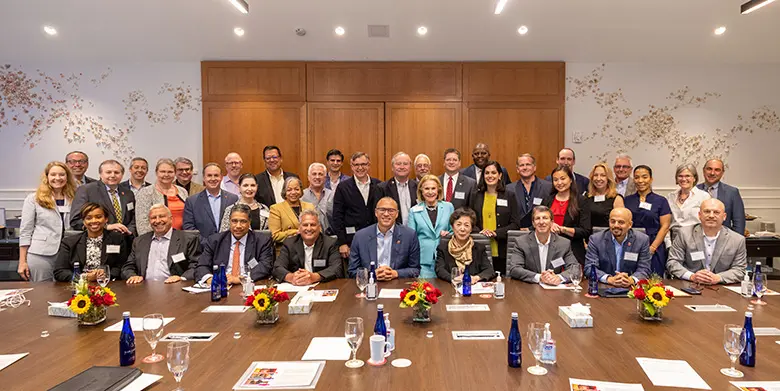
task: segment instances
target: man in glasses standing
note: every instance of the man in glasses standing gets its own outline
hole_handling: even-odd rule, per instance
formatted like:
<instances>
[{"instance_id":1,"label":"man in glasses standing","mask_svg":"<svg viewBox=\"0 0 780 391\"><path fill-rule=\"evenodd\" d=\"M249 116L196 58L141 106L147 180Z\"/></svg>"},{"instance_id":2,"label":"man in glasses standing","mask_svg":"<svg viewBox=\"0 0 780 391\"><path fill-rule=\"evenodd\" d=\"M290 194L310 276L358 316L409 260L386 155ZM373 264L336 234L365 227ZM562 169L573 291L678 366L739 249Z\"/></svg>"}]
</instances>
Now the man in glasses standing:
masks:
<instances>
[{"instance_id":1,"label":"man in glasses standing","mask_svg":"<svg viewBox=\"0 0 780 391\"><path fill-rule=\"evenodd\" d=\"M621 154L616 157L615 162L613 167L615 175L615 180L618 193L625 197L636 193L636 188L633 180L632 169L632 161L630 156L626 154Z\"/></svg>"},{"instance_id":2,"label":"man in glasses standing","mask_svg":"<svg viewBox=\"0 0 780 391\"><path fill-rule=\"evenodd\" d=\"M365 152L355 152L351 157L351 166L353 173L353 177L345 180L338 185L334 194L333 205L332 230L338 236L339 252L343 258L348 258L354 235L358 231L376 222L374 209L383 194L382 190L379 186L380 180L370 177L370 158Z\"/></svg>"},{"instance_id":3,"label":"man in glasses standing","mask_svg":"<svg viewBox=\"0 0 780 391\"><path fill-rule=\"evenodd\" d=\"M89 159L86 153L79 151L72 151L66 155L65 162L72 172L78 186L80 186L89 183L96 182L96 179L88 177L85 174L89 166Z\"/></svg>"}]
</instances>

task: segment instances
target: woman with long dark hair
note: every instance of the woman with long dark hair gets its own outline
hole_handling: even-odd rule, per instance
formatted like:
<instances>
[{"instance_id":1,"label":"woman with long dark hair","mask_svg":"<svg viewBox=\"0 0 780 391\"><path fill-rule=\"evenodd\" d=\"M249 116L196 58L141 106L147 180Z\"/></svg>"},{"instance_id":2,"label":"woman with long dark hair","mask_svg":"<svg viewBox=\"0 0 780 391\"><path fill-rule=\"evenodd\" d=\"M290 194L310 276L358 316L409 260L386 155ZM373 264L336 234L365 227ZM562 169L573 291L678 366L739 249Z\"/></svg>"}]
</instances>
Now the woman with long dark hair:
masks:
<instances>
[{"instance_id":1,"label":"woman with long dark hair","mask_svg":"<svg viewBox=\"0 0 780 391\"><path fill-rule=\"evenodd\" d=\"M590 236L592 229L590 220L591 214L584 197L581 195L582 191L578 189L572 171L566 166L560 165L552 171L551 177L553 185L551 193L542 201L542 205L547 206L553 213L553 223L551 232L563 236L571 241L572 251L580 264L584 266L585 260L585 240Z\"/></svg>"}]
</instances>

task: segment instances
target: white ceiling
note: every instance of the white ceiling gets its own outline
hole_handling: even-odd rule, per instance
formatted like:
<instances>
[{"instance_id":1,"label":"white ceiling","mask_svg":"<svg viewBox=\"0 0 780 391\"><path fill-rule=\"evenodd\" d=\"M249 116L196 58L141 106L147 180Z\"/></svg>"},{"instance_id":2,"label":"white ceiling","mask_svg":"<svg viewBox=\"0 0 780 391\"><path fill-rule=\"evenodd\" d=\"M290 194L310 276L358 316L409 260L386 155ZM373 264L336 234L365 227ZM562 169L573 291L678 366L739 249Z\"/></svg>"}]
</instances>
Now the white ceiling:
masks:
<instances>
[{"instance_id":1,"label":"white ceiling","mask_svg":"<svg viewBox=\"0 0 780 391\"><path fill-rule=\"evenodd\" d=\"M739 7L743 0L510 0L501 15L493 15L495 0L250 0L250 15L242 15L226 0L1 0L0 8L0 61L17 63L36 62L83 62L242 60L559 60L573 62L663 62L780 63L780 1L748 15L740 15ZM367 24L389 24L391 38L367 38ZM47 24L57 27L59 34L53 37L46 36L41 29ZM339 38L332 32L337 25L345 26L347 34ZM415 34L419 25L428 27L428 35L422 39ZM727 32L718 38L712 31L720 25L727 26ZM519 25L527 25L531 31L525 36L517 35ZM241 39L233 34L233 28L240 26L247 32ZM303 38L293 34L296 27L306 28L308 34Z\"/></svg>"}]
</instances>

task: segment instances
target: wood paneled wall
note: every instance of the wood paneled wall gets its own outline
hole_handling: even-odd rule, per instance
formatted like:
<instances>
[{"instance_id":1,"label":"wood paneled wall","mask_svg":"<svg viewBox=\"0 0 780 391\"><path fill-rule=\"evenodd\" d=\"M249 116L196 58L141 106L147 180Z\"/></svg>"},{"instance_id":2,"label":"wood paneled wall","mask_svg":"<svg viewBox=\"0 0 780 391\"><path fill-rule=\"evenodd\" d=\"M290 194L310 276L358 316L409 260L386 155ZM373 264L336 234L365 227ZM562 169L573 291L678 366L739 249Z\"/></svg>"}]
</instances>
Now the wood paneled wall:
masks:
<instances>
[{"instance_id":1,"label":"wood paneled wall","mask_svg":"<svg viewBox=\"0 0 780 391\"><path fill-rule=\"evenodd\" d=\"M479 62L475 63L433 62L245 62L207 61L202 63L204 163L211 161L221 163L228 152L235 151L243 156L245 171L256 173L263 170L262 147L268 144L278 145L282 149L285 169L304 176L309 162L324 161L327 149L338 148L348 157L343 170L349 175L348 156L358 150L369 153L372 161L371 175L383 179L391 176L389 159L396 152L402 150L414 157L420 152L431 156L434 174L442 173L443 150L449 147L458 148L463 154L463 167L471 164L470 152L477 142L490 144L492 157L507 167L514 181L518 178L513 164L519 154L528 152L537 157L538 175L545 176L552 170L557 152L564 146L565 64L561 62Z\"/></svg>"}]
</instances>

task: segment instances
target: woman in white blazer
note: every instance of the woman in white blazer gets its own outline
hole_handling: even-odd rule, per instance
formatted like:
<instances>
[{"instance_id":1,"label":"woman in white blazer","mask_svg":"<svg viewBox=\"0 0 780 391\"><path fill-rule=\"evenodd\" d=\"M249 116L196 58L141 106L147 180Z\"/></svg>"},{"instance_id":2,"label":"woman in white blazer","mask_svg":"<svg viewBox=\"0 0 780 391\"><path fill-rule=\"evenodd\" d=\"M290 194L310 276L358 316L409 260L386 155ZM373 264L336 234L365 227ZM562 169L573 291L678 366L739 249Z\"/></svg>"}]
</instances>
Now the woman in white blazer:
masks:
<instances>
[{"instance_id":1,"label":"woman in white blazer","mask_svg":"<svg viewBox=\"0 0 780 391\"><path fill-rule=\"evenodd\" d=\"M416 231L420 246L420 263L421 269L418 277L428 279L435 278L436 249L441 238L451 233L450 218L455 209L452 204L443 200L443 190L440 180L434 175L424 175L420 181L417 191L417 195L419 203L410 209L408 221L408 227Z\"/></svg>"},{"instance_id":2,"label":"woman in white blazer","mask_svg":"<svg viewBox=\"0 0 780 391\"><path fill-rule=\"evenodd\" d=\"M36 192L27 196L24 201L22 212L20 231L20 256L18 272L22 279L34 282L47 281L53 280L53 265L56 259L62 237L70 219L70 206L75 194L76 184L70 169L63 163L54 161L47 164Z\"/></svg>"}]
</instances>

